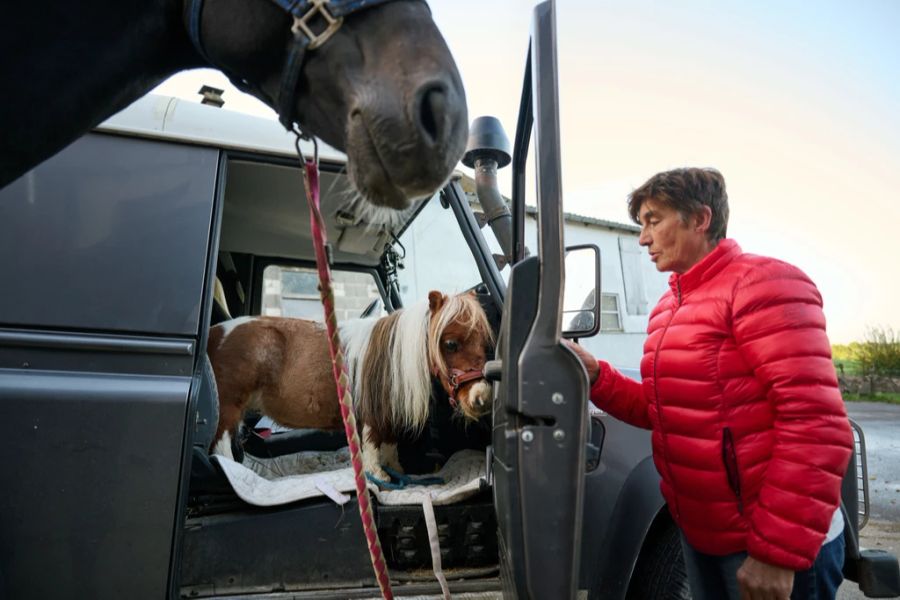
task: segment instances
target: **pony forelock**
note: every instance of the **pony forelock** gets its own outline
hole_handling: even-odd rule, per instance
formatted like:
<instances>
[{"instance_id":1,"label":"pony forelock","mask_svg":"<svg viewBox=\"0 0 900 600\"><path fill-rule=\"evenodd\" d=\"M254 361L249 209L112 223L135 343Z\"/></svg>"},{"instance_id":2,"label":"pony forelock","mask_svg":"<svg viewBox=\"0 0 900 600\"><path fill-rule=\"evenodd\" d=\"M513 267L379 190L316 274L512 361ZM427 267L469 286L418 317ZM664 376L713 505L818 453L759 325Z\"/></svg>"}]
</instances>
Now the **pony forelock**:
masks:
<instances>
[{"instance_id":1,"label":"pony forelock","mask_svg":"<svg viewBox=\"0 0 900 600\"><path fill-rule=\"evenodd\" d=\"M449 376L449 370L440 348L441 337L448 326L453 322L464 326L468 335L478 332L488 343L493 344L493 332L481 304L475 296L468 293L446 296L436 318L432 319L428 334L428 354L435 371L445 378Z\"/></svg>"}]
</instances>

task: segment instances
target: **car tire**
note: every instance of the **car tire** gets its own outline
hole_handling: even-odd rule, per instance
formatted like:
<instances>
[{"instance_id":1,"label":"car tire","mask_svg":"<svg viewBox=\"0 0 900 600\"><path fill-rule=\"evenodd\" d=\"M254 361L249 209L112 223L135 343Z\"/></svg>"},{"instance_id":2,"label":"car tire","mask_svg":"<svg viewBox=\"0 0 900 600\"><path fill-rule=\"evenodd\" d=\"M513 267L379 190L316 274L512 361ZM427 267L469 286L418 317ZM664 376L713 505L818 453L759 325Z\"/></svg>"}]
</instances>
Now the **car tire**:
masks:
<instances>
[{"instance_id":1,"label":"car tire","mask_svg":"<svg viewBox=\"0 0 900 600\"><path fill-rule=\"evenodd\" d=\"M665 527L649 538L642 549L633 573L626 600L691 600L691 594L687 578L679 531L673 524Z\"/></svg>"}]
</instances>

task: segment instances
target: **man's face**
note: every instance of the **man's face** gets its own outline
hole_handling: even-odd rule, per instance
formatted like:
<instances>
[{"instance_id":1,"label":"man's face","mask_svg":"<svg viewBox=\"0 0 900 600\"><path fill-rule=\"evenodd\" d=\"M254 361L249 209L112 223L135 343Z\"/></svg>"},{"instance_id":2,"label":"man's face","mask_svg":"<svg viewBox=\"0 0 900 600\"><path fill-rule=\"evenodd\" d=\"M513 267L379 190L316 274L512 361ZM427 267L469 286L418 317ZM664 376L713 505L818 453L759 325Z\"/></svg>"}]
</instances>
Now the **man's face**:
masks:
<instances>
[{"instance_id":1,"label":"man's face","mask_svg":"<svg viewBox=\"0 0 900 600\"><path fill-rule=\"evenodd\" d=\"M659 272L673 271L680 274L688 270L708 253L710 248L706 238L705 227L698 227L697 219L689 218L686 223L677 211L653 199L647 199L641 206L639 212L639 220L641 224L640 245L647 247L651 258Z\"/></svg>"}]
</instances>

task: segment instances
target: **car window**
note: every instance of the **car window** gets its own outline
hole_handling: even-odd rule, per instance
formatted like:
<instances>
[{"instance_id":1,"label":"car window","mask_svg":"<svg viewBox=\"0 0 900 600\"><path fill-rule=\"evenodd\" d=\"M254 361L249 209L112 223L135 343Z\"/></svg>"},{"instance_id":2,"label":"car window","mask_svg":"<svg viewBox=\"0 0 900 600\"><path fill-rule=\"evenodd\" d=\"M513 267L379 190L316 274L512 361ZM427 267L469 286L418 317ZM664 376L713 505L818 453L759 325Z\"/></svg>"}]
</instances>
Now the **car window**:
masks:
<instances>
[{"instance_id":1,"label":"car window","mask_svg":"<svg viewBox=\"0 0 900 600\"><path fill-rule=\"evenodd\" d=\"M199 326L219 153L209 148L100 134L88 134L0 191L0 282L0 321L6 326L173 335L195 335Z\"/></svg>"},{"instance_id":2,"label":"car window","mask_svg":"<svg viewBox=\"0 0 900 600\"><path fill-rule=\"evenodd\" d=\"M498 267L501 276L504 282L508 283L509 276L511 269L510 265L502 258L504 254L503 250L492 229L489 225L485 225L481 230L489 249L495 257L495 263ZM497 257L500 257L500 263L497 262Z\"/></svg>"},{"instance_id":3,"label":"car window","mask_svg":"<svg viewBox=\"0 0 900 600\"><path fill-rule=\"evenodd\" d=\"M262 314L268 316L280 316L318 320L324 320L324 314L318 290L318 272L313 268L273 265L266 266L263 276L262 305ZM373 301L377 301L377 307L372 316L382 315L382 298L376 281L372 273L366 272L334 270L332 274L336 313L338 320L358 318Z\"/></svg>"},{"instance_id":4,"label":"car window","mask_svg":"<svg viewBox=\"0 0 900 600\"><path fill-rule=\"evenodd\" d=\"M403 248L397 247L398 252L402 255L405 248L404 268L397 271L401 300L406 306L426 297L430 290L439 290L447 294L463 291L481 283L481 277L476 263L452 210L443 208L438 195L434 195L399 240Z\"/></svg>"}]
</instances>

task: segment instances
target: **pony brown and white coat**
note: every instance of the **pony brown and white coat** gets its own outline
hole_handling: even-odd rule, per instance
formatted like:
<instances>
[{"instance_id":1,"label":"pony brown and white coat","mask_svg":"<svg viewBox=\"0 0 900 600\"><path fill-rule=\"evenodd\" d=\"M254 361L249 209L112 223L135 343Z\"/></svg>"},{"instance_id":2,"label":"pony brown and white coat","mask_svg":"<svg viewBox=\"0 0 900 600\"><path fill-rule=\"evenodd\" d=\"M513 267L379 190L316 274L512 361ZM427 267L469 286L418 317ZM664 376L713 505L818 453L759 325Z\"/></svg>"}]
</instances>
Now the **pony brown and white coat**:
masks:
<instances>
[{"instance_id":1,"label":"pony brown and white coat","mask_svg":"<svg viewBox=\"0 0 900 600\"><path fill-rule=\"evenodd\" d=\"M382 463L401 471L395 444L400 433L420 433L427 422L433 377L437 379L462 415L474 420L489 410L491 389L481 374L493 336L487 318L476 297L470 293L448 296L433 290L427 300L380 318L349 320L340 325L358 421L363 430L364 468L378 478L387 478ZM279 317L243 317L212 327L207 349L215 374L220 401L220 418L214 444L228 434L234 435L247 409L254 408L285 426L295 428L341 429L342 421L331 366L326 331L320 322Z\"/></svg>"}]
</instances>

